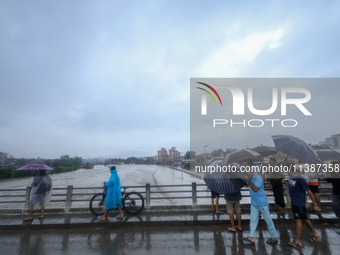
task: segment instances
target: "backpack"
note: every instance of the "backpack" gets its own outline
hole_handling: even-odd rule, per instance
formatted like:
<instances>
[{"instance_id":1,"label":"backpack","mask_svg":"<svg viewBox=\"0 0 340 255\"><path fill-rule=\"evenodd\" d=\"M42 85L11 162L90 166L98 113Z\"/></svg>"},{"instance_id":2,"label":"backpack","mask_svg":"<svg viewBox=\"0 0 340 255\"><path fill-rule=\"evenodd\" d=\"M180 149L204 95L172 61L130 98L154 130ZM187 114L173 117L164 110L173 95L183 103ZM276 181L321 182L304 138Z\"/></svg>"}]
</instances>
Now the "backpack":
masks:
<instances>
[{"instance_id":1,"label":"backpack","mask_svg":"<svg viewBox=\"0 0 340 255\"><path fill-rule=\"evenodd\" d=\"M49 175L46 175L41 181L38 185L36 192L37 193L45 193L51 190L52 185L52 181Z\"/></svg>"}]
</instances>

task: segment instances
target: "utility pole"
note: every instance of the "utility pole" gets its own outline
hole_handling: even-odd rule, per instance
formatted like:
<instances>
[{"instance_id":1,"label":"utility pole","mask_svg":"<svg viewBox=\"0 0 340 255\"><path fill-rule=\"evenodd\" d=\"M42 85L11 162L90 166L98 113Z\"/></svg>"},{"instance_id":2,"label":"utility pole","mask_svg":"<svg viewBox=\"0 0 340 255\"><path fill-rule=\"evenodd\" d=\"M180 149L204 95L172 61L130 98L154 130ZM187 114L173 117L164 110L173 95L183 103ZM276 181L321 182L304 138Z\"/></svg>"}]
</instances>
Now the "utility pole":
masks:
<instances>
[{"instance_id":1,"label":"utility pole","mask_svg":"<svg viewBox=\"0 0 340 255\"><path fill-rule=\"evenodd\" d=\"M204 147L203 145L205 156L205 164L207 160L206 155L206 147L209 145L205 145Z\"/></svg>"}]
</instances>

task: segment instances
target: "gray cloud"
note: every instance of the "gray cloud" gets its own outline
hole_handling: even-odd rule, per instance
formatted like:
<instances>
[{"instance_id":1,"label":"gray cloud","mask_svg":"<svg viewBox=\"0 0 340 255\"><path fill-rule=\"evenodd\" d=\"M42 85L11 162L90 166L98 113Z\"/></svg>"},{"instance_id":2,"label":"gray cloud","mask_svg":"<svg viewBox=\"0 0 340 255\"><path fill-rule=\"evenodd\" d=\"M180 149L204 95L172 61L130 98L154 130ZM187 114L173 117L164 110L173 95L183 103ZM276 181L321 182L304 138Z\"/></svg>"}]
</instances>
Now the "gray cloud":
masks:
<instances>
[{"instance_id":1,"label":"gray cloud","mask_svg":"<svg viewBox=\"0 0 340 255\"><path fill-rule=\"evenodd\" d=\"M116 154L122 151L135 150L149 152L152 156L161 147L177 146L181 152L189 149L189 77L338 77L340 64L337 44L339 40L339 2L320 3L298 2L242 3L198 3L194 1L145 1L141 3L128 3L124 1L94 3L90 1L80 3L64 1L52 3L41 1L30 2L11 1L0 4L0 70L1 84L0 117L1 145L0 150L8 152L17 157L58 157L63 154L78 155L85 157ZM334 93L321 93L323 89L318 87L313 94L320 95L320 100L336 97ZM333 124L325 129L325 133L336 133L337 121L328 120ZM326 110L326 105L314 110L315 115ZM311 133L307 138L316 136Z\"/></svg>"}]
</instances>

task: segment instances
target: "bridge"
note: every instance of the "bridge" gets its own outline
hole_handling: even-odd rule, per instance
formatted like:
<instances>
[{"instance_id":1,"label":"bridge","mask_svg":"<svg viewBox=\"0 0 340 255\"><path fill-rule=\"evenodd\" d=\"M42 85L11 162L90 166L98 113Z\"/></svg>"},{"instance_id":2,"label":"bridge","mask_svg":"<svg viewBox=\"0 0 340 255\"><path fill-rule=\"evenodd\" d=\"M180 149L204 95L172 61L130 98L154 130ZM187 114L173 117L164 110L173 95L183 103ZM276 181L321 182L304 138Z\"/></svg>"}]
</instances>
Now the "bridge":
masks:
<instances>
[{"instance_id":1,"label":"bridge","mask_svg":"<svg viewBox=\"0 0 340 255\"><path fill-rule=\"evenodd\" d=\"M47 208L44 221L36 218L31 223L23 223L22 219L26 213L30 188L15 190L2 190L0 204L16 204L19 208L0 209L0 241L3 252L18 254L62 254L66 253L79 254L157 254L231 254L333 254L338 254L340 245L338 241L340 230L334 227L334 223L338 222L330 205L329 196L331 187L323 187L322 213L310 214L309 216L316 230L321 236L316 243L309 242L310 233L305 226L303 230L303 248L295 249L287 246L288 241L293 240L296 234L295 223L291 210L287 209L287 215L279 215L272 210L271 215L279 235L279 243L273 246L264 243L270 237L264 221L260 219L255 245L248 245L243 243L242 238L249 235L249 220L250 216L249 203L242 203L242 222L243 232L231 233L227 229L230 225L229 217L227 213L225 203L220 200L221 208L225 213L220 216L210 212L210 205L199 203L203 199L210 198L207 194L206 186L194 183L186 185L161 185L127 186L127 191L132 190L141 192L145 198L146 206L143 212L135 216L126 215L124 219L115 218L119 211L112 211L108 220L102 220L89 213L88 207L78 207L77 204L87 203L92 195L101 191L103 187L75 187L71 186L55 188L52 204L64 206ZM151 202L159 200L170 201L178 199L188 201L186 205L173 205L165 203L157 206ZM248 188L242 190L244 200L249 199ZM271 201L271 189L267 188L268 197ZM289 197L286 190L286 201L289 206Z\"/></svg>"}]
</instances>

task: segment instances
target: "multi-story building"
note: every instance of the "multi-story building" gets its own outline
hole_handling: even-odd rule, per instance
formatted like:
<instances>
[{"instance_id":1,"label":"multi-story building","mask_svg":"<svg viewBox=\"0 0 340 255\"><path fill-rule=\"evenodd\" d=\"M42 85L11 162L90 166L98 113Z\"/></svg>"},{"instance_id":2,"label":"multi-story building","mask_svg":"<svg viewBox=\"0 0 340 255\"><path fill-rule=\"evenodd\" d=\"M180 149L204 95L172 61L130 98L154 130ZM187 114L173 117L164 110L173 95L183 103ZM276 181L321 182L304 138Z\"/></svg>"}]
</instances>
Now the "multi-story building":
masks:
<instances>
[{"instance_id":1,"label":"multi-story building","mask_svg":"<svg viewBox=\"0 0 340 255\"><path fill-rule=\"evenodd\" d=\"M3 166L9 166L9 165L14 163L15 161L15 159L8 153L6 153L0 152L0 165Z\"/></svg>"},{"instance_id":2,"label":"multi-story building","mask_svg":"<svg viewBox=\"0 0 340 255\"><path fill-rule=\"evenodd\" d=\"M169 157L166 149L165 148L161 148L161 150L158 150L158 162L163 163L167 162L169 161Z\"/></svg>"},{"instance_id":3,"label":"multi-story building","mask_svg":"<svg viewBox=\"0 0 340 255\"><path fill-rule=\"evenodd\" d=\"M173 148L169 149L169 161L171 162L175 162L179 160L180 158L180 152L176 150L176 147L171 147Z\"/></svg>"},{"instance_id":4,"label":"multi-story building","mask_svg":"<svg viewBox=\"0 0 340 255\"><path fill-rule=\"evenodd\" d=\"M181 160L181 153L175 149L177 148L175 147L170 147L172 148L167 151L165 148L161 148L161 150L158 150L158 162L163 163L173 163Z\"/></svg>"},{"instance_id":5,"label":"multi-story building","mask_svg":"<svg viewBox=\"0 0 340 255\"><path fill-rule=\"evenodd\" d=\"M340 149L340 134L336 134L326 138L325 140L325 144L330 145L335 149Z\"/></svg>"}]
</instances>

